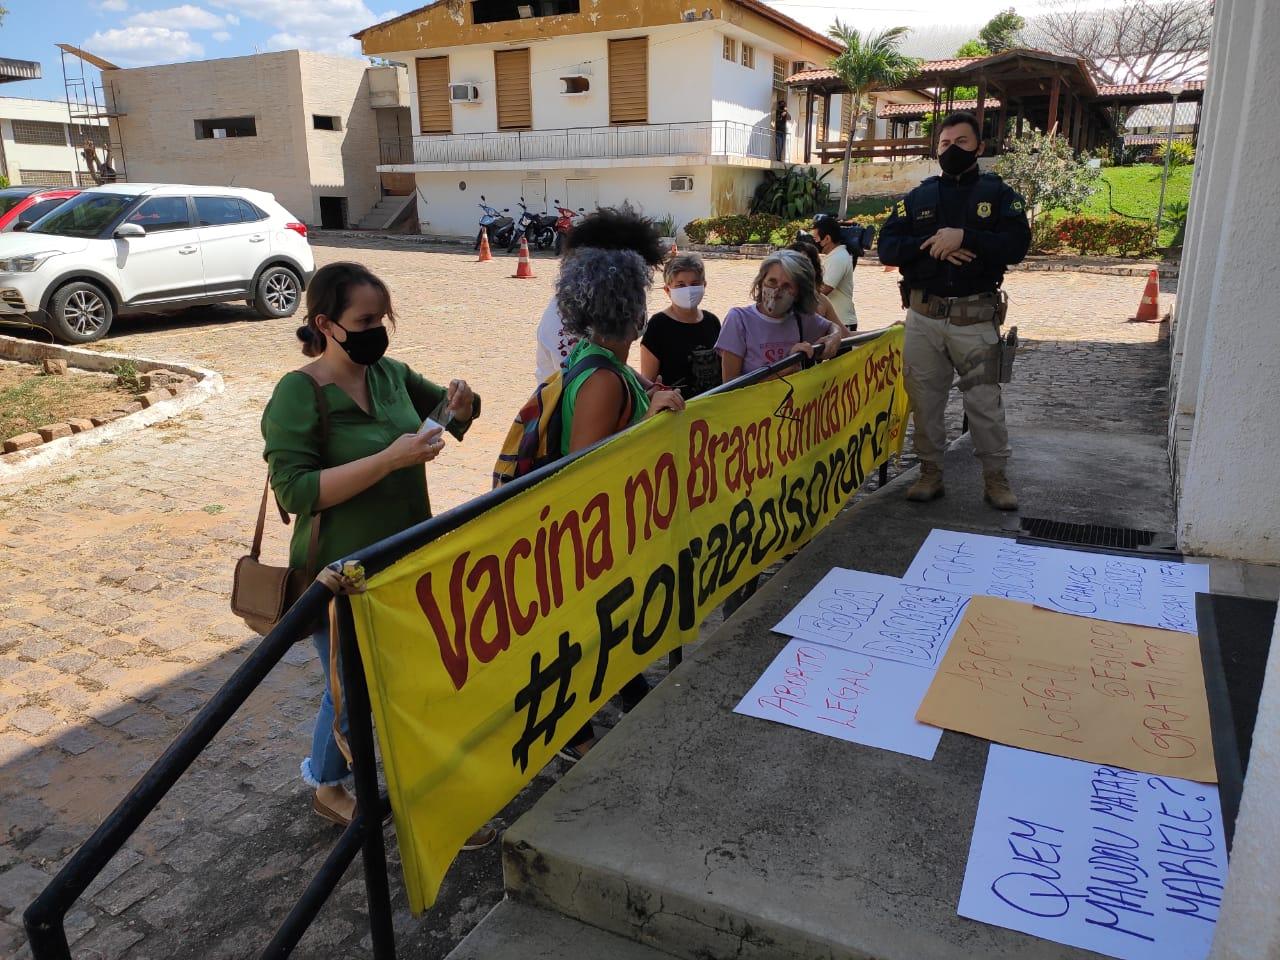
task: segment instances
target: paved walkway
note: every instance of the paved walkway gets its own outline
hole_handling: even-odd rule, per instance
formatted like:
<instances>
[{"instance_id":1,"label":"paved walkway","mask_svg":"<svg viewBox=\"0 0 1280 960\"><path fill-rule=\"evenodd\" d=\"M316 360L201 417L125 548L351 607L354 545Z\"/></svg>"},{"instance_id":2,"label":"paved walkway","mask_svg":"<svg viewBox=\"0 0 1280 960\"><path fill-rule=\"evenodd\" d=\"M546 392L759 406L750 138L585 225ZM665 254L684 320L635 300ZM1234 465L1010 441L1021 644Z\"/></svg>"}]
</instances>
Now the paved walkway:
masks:
<instances>
[{"instance_id":1,"label":"paved walkway","mask_svg":"<svg viewBox=\"0 0 1280 960\"><path fill-rule=\"evenodd\" d=\"M21 949L20 911L242 659L256 640L226 606L234 559L245 552L263 476L258 418L277 378L300 363L292 321L260 322L242 307L223 307L180 317L123 321L102 347L158 359L192 361L223 373L227 392L172 421L31 473L0 491L0 847L0 957ZM69 918L76 957L182 960L253 957L326 854L337 834L312 815L296 769L309 741L320 682L313 652L300 645L286 659L148 821ZM512 259L477 266L468 254L390 243L351 242L315 248L319 262L359 258L388 280L401 318L392 352L435 380L464 375L485 398L485 420L430 467L433 504L445 510L487 489L492 460L511 415L532 389L533 327L551 292L554 262L536 258L536 281L511 281ZM1157 422L1163 415L1167 359L1155 325L1126 324L1142 291L1142 280L1070 273L1017 273L1007 284L1025 346L1006 400L1013 422ZM502 896L497 844L459 859L436 910L419 921L406 913L398 875L392 881L402 956L440 958ZM362 879L354 869L295 955L305 957L367 957ZM857 299L865 328L883 327L899 315L895 274L865 268L857 273ZM757 265L748 261L712 261L706 307L721 314L744 297ZM554 763L502 815L509 823L561 772ZM272 555L283 557L283 529L273 529Z\"/></svg>"}]
</instances>

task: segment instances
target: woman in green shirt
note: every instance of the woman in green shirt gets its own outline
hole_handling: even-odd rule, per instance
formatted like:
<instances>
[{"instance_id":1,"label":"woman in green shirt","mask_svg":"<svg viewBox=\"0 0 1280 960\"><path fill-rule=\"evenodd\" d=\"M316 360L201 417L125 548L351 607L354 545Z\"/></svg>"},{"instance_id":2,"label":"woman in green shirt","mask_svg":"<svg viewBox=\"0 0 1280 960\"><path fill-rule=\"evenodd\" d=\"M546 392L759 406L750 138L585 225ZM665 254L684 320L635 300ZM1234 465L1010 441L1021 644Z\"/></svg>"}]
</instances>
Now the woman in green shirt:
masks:
<instances>
[{"instance_id":1,"label":"woman in green shirt","mask_svg":"<svg viewBox=\"0 0 1280 960\"><path fill-rule=\"evenodd\" d=\"M563 364L567 377L578 365L580 372L564 383L560 409L563 425L562 455L581 450L663 410L682 411L685 405L680 391L655 387L647 391L627 362L631 345L643 335L647 314L647 292L651 283L650 268L638 254L630 251L587 248L575 252L562 263L556 287L556 301L566 331L582 338ZM579 760L596 741L590 721L559 754L571 763ZM643 675L637 675L621 689L624 711L635 705L650 690ZM590 357L594 362L580 363Z\"/></svg>"},{"instance_id":2,"label":"woman in green shirt","mask_svg":"<svg viewBox=\"0 0 1280 960\"><path fill-rule=\"evenodd\" d=\"M262 417L262 429L272 488L282 508L297 517L291 538L290 566L307 567L312 523L320 523L317 547L310 572L431 517L424 465L436 458L445 445L440 427L419 432L426 417L434 417L460 441L478 412L479 400L464 380L452 380L447 388L434 384L400 362L384 356L395 317L387 286L367 269L356 263L333 263L318 270L308 288L306 323L296 333L312 362L280 379ZM301 764L302 779L316 788L313 810L339 825L351 822L356 800L343 785L351 770L333 735L334 710L329 690L329 638L327 624L312 636L326 680L310 754Z\"/></svg>"}]
</instances>

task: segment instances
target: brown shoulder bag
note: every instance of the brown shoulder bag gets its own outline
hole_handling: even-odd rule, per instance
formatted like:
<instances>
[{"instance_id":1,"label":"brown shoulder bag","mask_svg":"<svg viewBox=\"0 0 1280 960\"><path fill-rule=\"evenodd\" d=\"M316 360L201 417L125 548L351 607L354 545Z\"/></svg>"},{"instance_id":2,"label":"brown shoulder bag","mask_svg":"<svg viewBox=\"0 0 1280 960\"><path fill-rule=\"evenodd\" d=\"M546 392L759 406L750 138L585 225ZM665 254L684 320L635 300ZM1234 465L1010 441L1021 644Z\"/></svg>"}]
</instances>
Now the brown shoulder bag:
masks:
<instances>
[{"instance_id":1,"label":"brown shoulder bag","mask_svg":"<svg viewBox=\"0 0 1280 960\"><path fill-rule=\"evenodd\" d=\"M320 512L313 513L305 568L275 566L259 561L271 488L269 473L261 502L250 553L239 559L234 570L230 609L252 629L264 636L280 622L286 612L308 587L317 574L316 564L321 516ZM320 385L307 374L315 390L323 443L328 437L328 409ZM289 515L277 504L282 521L289 525Z\"/></svg>"}]
</instances>

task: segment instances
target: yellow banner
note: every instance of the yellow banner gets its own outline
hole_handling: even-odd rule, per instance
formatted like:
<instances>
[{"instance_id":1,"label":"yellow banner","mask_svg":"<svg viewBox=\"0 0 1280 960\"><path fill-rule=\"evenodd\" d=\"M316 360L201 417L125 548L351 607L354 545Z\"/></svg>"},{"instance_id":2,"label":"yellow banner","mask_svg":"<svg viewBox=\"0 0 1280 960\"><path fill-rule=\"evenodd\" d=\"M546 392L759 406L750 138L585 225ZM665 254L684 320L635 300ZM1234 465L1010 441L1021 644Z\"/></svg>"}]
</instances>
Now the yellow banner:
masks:
<instances>
[{"instance_id":1,"label":"yellow banner","mask_svg":"<svg viewBox=\"0 0 1280 960\"><path fill-rule=\"evenodd\" d=\"M706 614L761 570L806 543L835 516L869 473L900 449L908 410L902 378L902 328L896 325L873 342L803 372L690 403L682 414L656 416L543 481L370 577L366 593L352 597L357 636L366 672L412 910L432 905L445 872L468 836L509 802L606 701L653 660L693 638Z\"/></svg>"}]
</instances>

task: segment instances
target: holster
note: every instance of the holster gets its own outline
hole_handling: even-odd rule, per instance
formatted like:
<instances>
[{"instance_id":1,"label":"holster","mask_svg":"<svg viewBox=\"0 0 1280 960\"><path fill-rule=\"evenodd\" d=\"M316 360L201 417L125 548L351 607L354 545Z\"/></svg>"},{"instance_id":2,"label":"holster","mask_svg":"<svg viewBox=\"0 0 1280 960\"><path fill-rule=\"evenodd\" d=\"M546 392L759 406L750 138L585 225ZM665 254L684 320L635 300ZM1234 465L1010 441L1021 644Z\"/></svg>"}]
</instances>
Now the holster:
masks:
<instances>
[{"instance_id":1,"label":"holster","mask_svg":"<svg viewBox=\"0 0 1280 960\"><path fill-rule=\"evenodd\" d=\"M1013 367L1018 345L1018 329L1016 326L1009 329L1007 333L1001 337L999 345L999 383L1009 383L1012 379ZM1005 303L1007 308L1007 297Z\"/></svg>"}]
</instances>

